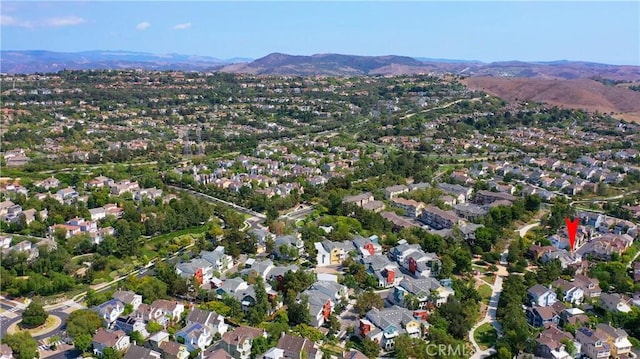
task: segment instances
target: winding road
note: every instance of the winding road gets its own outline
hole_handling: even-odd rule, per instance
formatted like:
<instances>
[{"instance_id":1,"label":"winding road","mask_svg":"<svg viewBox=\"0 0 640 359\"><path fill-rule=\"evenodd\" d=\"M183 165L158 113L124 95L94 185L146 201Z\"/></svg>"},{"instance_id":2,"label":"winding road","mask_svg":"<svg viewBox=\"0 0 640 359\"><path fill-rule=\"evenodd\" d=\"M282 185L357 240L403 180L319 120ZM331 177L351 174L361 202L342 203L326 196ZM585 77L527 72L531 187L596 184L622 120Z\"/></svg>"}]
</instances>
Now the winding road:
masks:
<instances>
[{"instance_id":1,"label":"winding road","mask_svg":"<svg viewBox=\"0 0 640 359\"><path fill-rule=\"evenodd\" d=\"M504 279L510 275L506 268L506 258L509 250L502 251L500 263L497 265L498 269L495 281L490 287L492 288L492 292L487 310L483 319L474 325L469 332L468 337L474 349L474 353L471 359L480 359L488 357L496 353L495 348L489 348L482 350L476 341L474 335L476 330L482 325L490 322L496 330L499 338L502 334L502 328L496 317L499 300L501 293ZM534 223L528 224L514 231L519 233L520 237L524 237L528 231L535 227L540 225L540 221Z\"/></svg>"}]
</instances>

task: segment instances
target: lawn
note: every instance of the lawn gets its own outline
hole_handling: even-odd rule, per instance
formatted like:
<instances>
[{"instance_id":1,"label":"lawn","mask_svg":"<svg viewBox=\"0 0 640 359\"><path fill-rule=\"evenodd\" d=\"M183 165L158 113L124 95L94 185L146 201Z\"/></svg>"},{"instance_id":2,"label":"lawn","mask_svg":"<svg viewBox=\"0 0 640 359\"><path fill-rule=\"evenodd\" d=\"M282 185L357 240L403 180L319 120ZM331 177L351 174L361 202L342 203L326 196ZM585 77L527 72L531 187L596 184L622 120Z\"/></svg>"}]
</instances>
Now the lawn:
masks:
<instances>
[{"instance_id":1,"label":"lawn","mask_svg":"<svg viewBox=\"0 0 640 359\"><path fill-rule=\"evenodd\" d=\"M474 337L476 341L482 350L492 347L495 345L497 338L497 333L494 327L489 323L485 323L476 329L474 333Z\"/></svg>"},{"instance_id":2,"label":"lawn","mask_svg":"<svg viewBox=\"0 0 640 359\"><path fill-rule=\"evenodd\" d=\"M487 284L484 284L477 288L478 292L482 298L482 302L486 304L488 304L491 296L492 295L492 291L491 287Z\"/></svg>"},{"instance_id":3,"label":"lawn","mask_svg":"<svg viewBox=\"0 0 640 359\"><path fill-rule=\"evenodd\" d=\"M484 275L480 277L480 278L487 283L492 284L495 282L495 276L491 275Z\"/></svg>"},{"instance_id":4,"label":"lawn","mask_svg":"<svg viewBox=\"0 0 640 359\"><path fill-rule=\"evenodd\" d=\"M483 274L487 272L487 271L486 267L476 265L472 265L472 269L479 272L479 273L483 273Z\"/></svg>"}]
</instances>

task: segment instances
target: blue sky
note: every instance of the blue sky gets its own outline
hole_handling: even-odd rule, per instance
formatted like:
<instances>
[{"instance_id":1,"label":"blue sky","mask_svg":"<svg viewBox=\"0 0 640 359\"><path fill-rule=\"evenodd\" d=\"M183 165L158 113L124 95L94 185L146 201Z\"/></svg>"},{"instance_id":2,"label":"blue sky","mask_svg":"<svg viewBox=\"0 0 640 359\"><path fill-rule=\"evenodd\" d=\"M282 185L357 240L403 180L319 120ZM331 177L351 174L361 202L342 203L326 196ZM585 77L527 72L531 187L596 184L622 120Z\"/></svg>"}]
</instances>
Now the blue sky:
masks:
<instances>
[{"instance_id":1,"label":"blue sky","mask_svg":"<svg viewBox=\"0 0 640 359\"><path fill-rule=\"evenodd\" d=\"M223 2L111 1L107 2L85 1L16 2L2 1L0 5L1 50L46 50L70 52L92 50L117 50L214 56L220 58L243 57L258 58L273 52L307 55L326 52L365 55L380 55L391 54L423 57L493 61L511 60L538 61L567 59L617 64L640 65L640 1L614 2L535 2L513 1L485 2L435 1L383 2L346 1L338 2L316 1L295 2L245 1Z\"/></svg>"}]
</instances>

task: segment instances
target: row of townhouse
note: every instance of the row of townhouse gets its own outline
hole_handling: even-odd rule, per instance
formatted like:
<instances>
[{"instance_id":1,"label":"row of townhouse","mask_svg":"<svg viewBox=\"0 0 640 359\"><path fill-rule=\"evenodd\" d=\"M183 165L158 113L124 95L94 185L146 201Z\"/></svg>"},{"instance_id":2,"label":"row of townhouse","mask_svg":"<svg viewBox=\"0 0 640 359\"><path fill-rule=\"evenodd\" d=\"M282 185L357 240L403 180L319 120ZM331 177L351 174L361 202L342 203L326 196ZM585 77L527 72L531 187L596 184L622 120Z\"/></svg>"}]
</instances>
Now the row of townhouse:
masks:
<instances>
[{"instance_id":1,"label":"row of townhouse","mask_svg":"<svg viewBox=\"0 0 640 359\"><path fill-rule=\"evenodd\" d=\"M632 345L628 338L628 333L622 329L616 328L608 324L600 323L594 328L580 327L575 331L575 336L568 332L562 330L554 325L550 325L537 336L534 354L538 357L548 359L573 359L577 354L590 359L615 358L627 358L631 356ZM566 343L571 343L575 352L570 354Z\"/></svg>"},{"instance_id":2,"label":"row of townhouse","mask_svg":"<svg viewBox=\"0 0 640 359\"><path fill-rule=\"evenodd\" d=\"M28 225L39 217L40 220L45 221L48 217L48 210L44 209L40 211L33 209L23 210L22 206L19 205L9 200L5 200L7 201L0 202L0 219L6 223L18 223L24 219L24 223Z\"/></svg>"},{"instance_id":3,"label":"row of townhouse","mask_svg":"<svg viewBox=\"0 0 640 359\"><path fill-rule=\"evenodd\" d=\"M374 308L367 312L364 318L360 319L357 331L358 336L363 339L369 339L378 344L384 351L390 351L394 349L395 345L395 339L402 334L406 334L412 338L423 338L428 329L427 314L427 310L411 310L394 305L392 307L381 309Z\"/></svg>"},{"instance_id":4,"label":"row of townhouse","mask_svg":"<svg viewBox=\"0 0 640 359\"><path fill-rule=\"evenodd\" d=\"M71 219L63 224L56 224L49 227L48 231L50 236L54 235L58 232L62 232L67 239L81 234L85 234L89 236L93 244L100 244L106 235L114 235L116 230L112 227L99 228L97 222L93 221L88 221L82 218L77 217Z\"/></svg>"},{"instance_id":5,"label":"row of townhouse","mask_svg":"<svg viewBox=\"0 0 640 359\"><path fill-rule=\"evenodd\" d=\"M309 304L308 310L311 318L311 325L315 327L321 327L328 320L330 315L334 312L336 306L342 301L346 301L348 298L348 291L347 287L332 281L317 281L309 288L299 294L299 299L306 296Z\"/></svg>"},{"instance_id":6,"label":"row of townhouse","mask_svg":"<svg viewBox=\"0 0 640 359\"><path fill-rule=\"evenodd\" d=\"M13 245L13 237L11 236L2 235L0 238L0 250L4 256L13 252L24 253L27 255L27 261L32 261L38 258L41 250L45 248L48 250L55 250L57 247L57 243L49 238L41 239L37 242L35 244L27 240L24 240Z\"/></svg>"},{"instance_id":7,"label":"row of townhouse","mask_svg":"<svg viewBox=\"0 0 640 359\"><path fill-rule=\"evenodd\" d=\"M143 304L141 296L129 291L118 291L114 293L113 298L93 308L102 318L107 329L102 329L95 334L93 340L94 353L100 357L105 347L111 347L120 351L124 350L129 344L128 336L135 330L151 343L153 348L162 351L166 350L185 353L188 357L189 352L196 350L204 350L211 344L216 334L223 335L229 329L224 317L212 311L208 311L195 308L185 308L184 304L178 302L165 300L157 300L150 304ZM183 343L169 341L169 334L163 330L151 336L145 329L150 322L155 322L166 328L170 325L179 322L186 309L190 309L185 319L185 326L174 334L177 340ZM128 316L123 316L124 310L128 304L134 309Z\"/></svg>"},{"instance_id":8,"label":"row of townhouse","mask_svg":"<svg viewBox=\"0 0 640 359\"><path fill-rule=\"evenodd\" d=\"M215 272L221 273L233 267L233 258L229 255L225 254L225 248L222 246L218 246L212 251L201 251L199 257L187 262L182 262L176 265L176 270L177 274L184 278L188 279L195 278L198 284L209 283L213 278Z\"/></svg>"},{"instance_id":9,"label":"row of townhouse","mask_svg":"<svg viewBox=\"0 0 640 359\"><path fill-rule=\"evenodd\" d=\"M327 240L314 243L314 245L317 251L316 258L317 266L340 265L347 257L350 252L355 252L360 257L366 257L382 253L382 247L379 243L379 238L374 235L367 238L357 235L352 239L354 240L342 242L334 242Z\"/></svg>"},{"instance_id":10,"label":"row of townhouse","mask_svg":"<svg viewBox=\"0 0 640 359\"><path fill-rule=\"evenodd\" d=\"M598 279L589 277L581 274L576 274L571 282L564 279L557 279L548 286L537 284L527 290L527 294L530 301L536 305L541 306L550 306L559 300L577 305L582 303L584 299L597 299L602 295ZM558 292L562 294L562 298L558 298Z\"/></svg>"}]
</instances>

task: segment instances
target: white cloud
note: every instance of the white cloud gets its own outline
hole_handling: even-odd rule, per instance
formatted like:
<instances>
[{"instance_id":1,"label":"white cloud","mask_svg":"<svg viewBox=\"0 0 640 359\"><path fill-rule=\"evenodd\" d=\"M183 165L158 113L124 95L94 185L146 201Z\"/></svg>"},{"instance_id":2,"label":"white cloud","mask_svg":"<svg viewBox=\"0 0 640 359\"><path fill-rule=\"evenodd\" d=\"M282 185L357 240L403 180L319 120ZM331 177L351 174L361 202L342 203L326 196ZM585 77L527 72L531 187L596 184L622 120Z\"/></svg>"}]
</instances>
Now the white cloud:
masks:
<instances>
[{"instance_id":1,"label":"white cloud","mask_svg":"<svg viewBox=\"0 0 640 359\"><path fill-rule=\"evenodd\" d=\"M86 20L80 17L74 16L66 16L64 17L58 17L46 19L43 23L44 26L54 27L71 26L79 25L87 22Z\"/></svg>"},{"instance_id":2,"label":"white cloud","mask_svg":"<svg viewBox=\"0 0 640 359\"><path fill-rule=\"evenodd\" d=\"M22 27L29 28L33 26L33 24L32 23L28 21L24 21L14 17L7 15L0 15L0 26L5 26Z\"/></svg>"},{"instance_id":3,"label":"white cloud","mask_svg":"<svg viewBox=\"0 0 640 359\"><path fill-rule=\"evenodd\" d=\"M144 21L136 25L136 29L141 30L145 30L151 26L152 25L148 22Z\"/></svg>"},{"instance_id":4,"label":"white cloud","mask_svg":"<svg viewBox=\"0 0 640 359\"><path fill-rule=\"evenodd\" d=\"M173 28L175 30L184 30L190 28L192 24L189 22L190 23L185 23L174 25Z\"/></svg>"}]
</instances>

